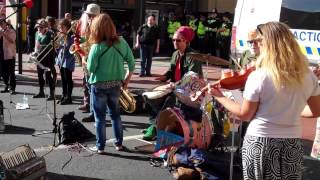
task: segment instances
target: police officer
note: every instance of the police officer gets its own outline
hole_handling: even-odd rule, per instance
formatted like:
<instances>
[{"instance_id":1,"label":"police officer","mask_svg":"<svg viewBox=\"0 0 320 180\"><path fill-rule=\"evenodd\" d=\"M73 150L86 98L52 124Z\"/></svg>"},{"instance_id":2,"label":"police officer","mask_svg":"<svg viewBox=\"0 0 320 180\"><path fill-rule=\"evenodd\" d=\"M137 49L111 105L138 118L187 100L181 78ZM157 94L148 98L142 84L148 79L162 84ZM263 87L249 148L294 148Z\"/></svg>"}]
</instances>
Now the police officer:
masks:
<instances>
[{"instance_id":1,"label":"police officer","mask_svg":"<svg viewBox=\"0 0 320 180\"><path fill-rule=\"evenodd\" d=\"M206 21L206 17L204 15L200 15L200 19L197 24L197 33L196 33L198 37L198 47L200 52L205 53L206 49L206 30L207 28L206 23L207 25Z\"/></svg>"},{"instance_id":2,"label":"police officer","mask_svg":"<svg viewBox=\"0 0 320 180\"><path fill-rule=\"evenodd\" d=\"M169 42L173 41L172 40L172 38L176 30L181 26L181 22L177 19L176 15L170 15L169 18L170 18L168 22L167 31L169 39ZM172 43L169 43L169 54L171 55L174 49Z\"/></svg>"},{"instance_id":3,"label":"police officer","mask_svg":"<svg viewBox=\"0 0 320 180\"><path fill-rule=\"evenodd\" d=\"M208 41L207 52L211 54L212 55L216 56L216 46L217 42L216 38L217 34L217 30L221 25L220 19L218 17L218 13L216 12L211 12L213 13L209 13L207 20L207 29L206 34Z\"/></svg>"},{"instance_id":4,"label":"police officer","mask_svg":"<svg viewBox=\"0 0 320 180\"><path fill-rule=\"evenodd\" d=\"M197 43L196 45L197 39L197 23L198 19L196 18L194 14L190 14L189 16L188 14L187 24L190 28L191 27L194 32L195 35L194 40L193 42L192 40L190 47L194 49L198 48L197 47Z\"/></svg>"},{"instance_id":5,"label":"police officer","mask_svg":"<svg viewBox=\"0 0 320 180\"><path fill-rule=\"evenodd\" d=\"M219 56L224 59L228 60L229 58L230 47L231 39L231 32L232 24L230 20L230 13L226 12L225 14L224 12L222 19L222 23L220 27L217 32L217 37L219 53Z\"/></svg>"}]
</instances>

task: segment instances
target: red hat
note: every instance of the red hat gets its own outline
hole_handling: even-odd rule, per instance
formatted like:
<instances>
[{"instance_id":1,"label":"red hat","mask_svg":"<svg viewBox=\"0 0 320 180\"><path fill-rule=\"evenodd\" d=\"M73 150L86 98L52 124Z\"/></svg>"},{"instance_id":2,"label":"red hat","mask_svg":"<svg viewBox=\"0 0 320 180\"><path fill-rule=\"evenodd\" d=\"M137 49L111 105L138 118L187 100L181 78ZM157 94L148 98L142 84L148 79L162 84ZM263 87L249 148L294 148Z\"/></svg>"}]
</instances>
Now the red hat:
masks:
<instances>
[{"instance_id":1,"label":"red hat","mask_svg":"<svg viewBox=\"0 0 320 180\"><path fill-rule=\"evenodd\" d=\"M178 34L182 35L185 39L186 40L190 42L191 42L194 37L194 33L193 29L187 26L182 26L175 32Z\"/></svg>"}]
</instances>

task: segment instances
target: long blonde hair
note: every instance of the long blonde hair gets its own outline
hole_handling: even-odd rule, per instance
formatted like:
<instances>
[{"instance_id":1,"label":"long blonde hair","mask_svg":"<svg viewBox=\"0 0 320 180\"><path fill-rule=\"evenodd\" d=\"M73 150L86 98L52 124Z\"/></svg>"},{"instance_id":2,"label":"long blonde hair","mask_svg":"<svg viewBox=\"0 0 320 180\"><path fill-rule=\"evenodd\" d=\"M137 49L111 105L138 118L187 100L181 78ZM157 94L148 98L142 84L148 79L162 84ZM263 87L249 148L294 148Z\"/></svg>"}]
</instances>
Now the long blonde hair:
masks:
<instances>
[{"instance_id":1,"label":"long blonde hair","mask_svg":"<svg viewBox=\"0 0 320 180\"><path fill-rule=\"evenodd\" d=\"M288 26L283 23L277 22L269 22L262 25L257 26L258 37L262 38L260 50L260 55L257 62L257 68L263 68L270 75L275 86L276 90L280 90L282 87L299 88L303 83L304 78L308 71L308 63L306 57L302 53L298 44L294 36L290 30Z\"/></svg>"},{"instance_id":2,"label":"long blonde hair","mask_svg":"<svg viewBox=\"0 0 320 180\"><path fill-rule=\"evenodd\" d=\"M104 13L99 15L94 18L92 23L90 27L90 32L89 43L97 43L106 42L107 45L110 46L119 41L119 38L116 31L116 28L111 17L107 14Z\"/></svg>"}]
</instances>

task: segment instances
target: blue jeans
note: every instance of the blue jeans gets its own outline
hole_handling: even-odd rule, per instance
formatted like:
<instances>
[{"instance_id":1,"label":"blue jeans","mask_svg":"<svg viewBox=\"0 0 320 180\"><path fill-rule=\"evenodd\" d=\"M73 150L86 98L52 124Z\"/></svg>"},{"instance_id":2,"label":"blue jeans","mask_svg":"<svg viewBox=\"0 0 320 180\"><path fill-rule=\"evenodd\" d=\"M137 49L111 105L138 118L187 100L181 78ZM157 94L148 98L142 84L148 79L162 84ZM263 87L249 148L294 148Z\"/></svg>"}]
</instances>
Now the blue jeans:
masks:
<instances>
[{"instance_id":1,"label":"blue jeans","mask_svg":"<svg viewBox=\"0 0 320 180\"><path fill-rule=\"evenodd\" d=\"M94 116L93 105L92 97L93 99L91 91L91 86L92 85L88 84L89 89L88 94L89 92L89 105L90 103L89 108L89 113L90 111L89 116ZM106 109L107 116L108 115L110 115L108 106Z\"/></svg>"},{"instance_id":2,"label":"blue jeans","mask_svg":"<svg viewBox=\"0 0 320 180\"><path fill-rule=\"evenodd\" d=\"M108 106L112 124L113 132L115 139L116 139L114 143L117 147L118 146L122 145L123 137L123 131L120 114L119 98L120 96L120 86L118 86L110 88L104 88L98 87L95 85L91 85L91 93L93 109L95 119L96 127L96 145L99 151L100 150L104 150L106 138L106 129L105 124L106 112L107 106Z\"/></svg>"},{"instance_id":3,"label":"blue jeans","mask_svg":"<svg viewBox=\"0 0 320 180\"><path fill-rule=\"evenodd\" d=\"M149 45L141 44L140 52L141 64L141 70L140 74L145 75L145 74L150 75L151 73L152 57L153 57L154 45Z\"/></svg>"}]
</instances>

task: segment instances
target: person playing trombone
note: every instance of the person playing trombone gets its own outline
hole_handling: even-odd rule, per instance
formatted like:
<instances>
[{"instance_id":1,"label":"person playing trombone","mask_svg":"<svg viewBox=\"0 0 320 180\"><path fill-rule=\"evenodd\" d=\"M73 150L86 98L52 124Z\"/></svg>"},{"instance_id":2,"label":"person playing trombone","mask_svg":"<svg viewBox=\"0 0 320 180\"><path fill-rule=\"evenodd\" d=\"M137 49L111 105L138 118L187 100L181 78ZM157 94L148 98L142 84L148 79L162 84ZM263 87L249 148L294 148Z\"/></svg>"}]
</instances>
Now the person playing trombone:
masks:
<instances>
[{"instance_id":1,"label":"person playing trombone","mask_svg":"<svg viewBox=\"0 0 320 180\"><path fill-rule=\"evenodd\" d=\"M59 37L60 42L58 42L59 46L57 50L58 54L56 58L56 64L59 66L62 84L62 96L59 102L62 105L68 104L72 104L72 93L73 87L72 72L74 71L75 65L75 59L73 55L69 53L70 46L74 43L71 30L71 22L67 19L62 19L59 23L59 29L60 33Z\"/></svg>"},{"instance_id":2,"label":"person playing trombone","mask_svg":"<svg viewBox=\"0 0 320 180\"><path fill-rule=\"evenodd\" d=\"M45 81L43 76L45 73L45 77L50 89L50 94L47 100L53 100L54 98L55 81L56 77L56 71L54 66L55 62L55 53L54 48L52 44L50 46L50 44L54 38L54 34L50 31L48 29L48 23L44 20L46 19L40 19L36 26L38 30L36 34L35 49L36 52L38 52L37 60L39 61L37 67L39 86L39 93L33 96L33 98L43 98L45 97L44 90ZM40 66L44 65L45 69Z\"/></svg>"}]
</instances>

